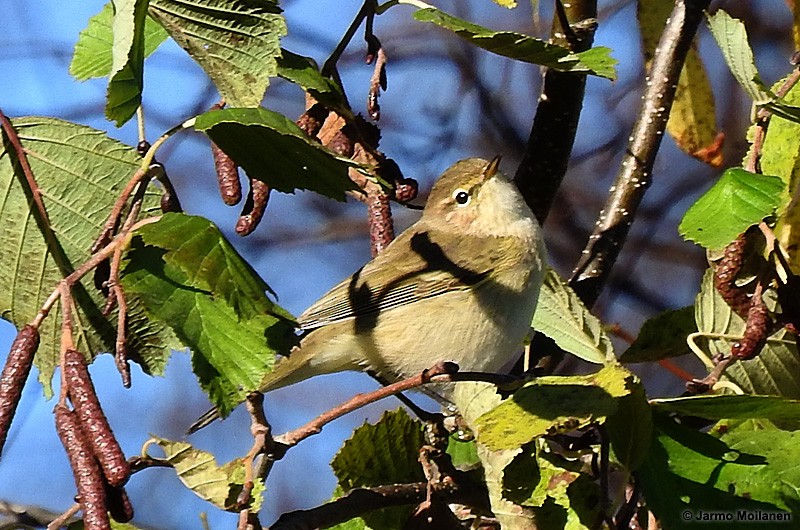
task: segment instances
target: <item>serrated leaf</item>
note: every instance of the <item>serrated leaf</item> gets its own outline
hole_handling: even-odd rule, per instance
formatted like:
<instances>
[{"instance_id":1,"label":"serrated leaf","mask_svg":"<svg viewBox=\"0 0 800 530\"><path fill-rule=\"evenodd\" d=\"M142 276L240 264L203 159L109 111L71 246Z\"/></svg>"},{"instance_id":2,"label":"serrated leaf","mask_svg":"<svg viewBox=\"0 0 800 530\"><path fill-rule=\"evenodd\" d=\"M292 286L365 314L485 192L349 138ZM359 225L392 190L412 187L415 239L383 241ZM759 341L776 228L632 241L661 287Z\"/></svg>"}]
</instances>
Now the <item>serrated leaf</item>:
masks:
<instances>
[{"instance_id":1,"label":"serrated leaf","mask_svg":"<svg viewBox=\"0 0 800 530\"><path fill-rule=\"evenodd\" d=\"M192 350L194 371L214 404L225 414L246 398L247 393L258 389L263 376L273 368L276 351L286 355L295 341L294 324L289 314L270 300L265 293L270 289L241 257L212 223L201 217L172 213L164 215L158 222L143 226L136 231L126 255L120 281L126 293L136 295L143 303L148 315L170 327L183 344Z\"/></svg>"},{"instance_id":2,"label":"serrated leaf","mask_svg":"<svg viewBox=\"0 0 800 530\"><path fill-rule=\"evenodd\" d=\"M17 164L16 156L5 141L0 156L0 188L4 197L0 204L0 269L5 272L0 278L0 313L19 328L34 318L43 303L64 276L90 257L89 249L99 233L117 197L138 167L140 158L133 149L107 137L102 131L52 118L27 117L12 120L25 149L54 233L58 240L56 245L48 246L21 183L25 180ZM74 297L79 306L79 316L76 325L77 349L94 355L114 350L115 334L112 325L116 320L115 312L108 319L100 314L105 301L88 276L75 290ZM129 347L137 360L148 373L161 374L166 363L170 348L179 347L179 343L168 329L147 320L137 300L129 299ZM52 395L50 383L59 358L60 328L60 309L58 303L40 328L41 342L35 360L46 395ZM146 196L142 217L158 212L159 193L154 188Z\"/></svg>"},{"instance_id":3,"label":"serrated leaf","mask_svg":"<svg viewBox=\"0 0 800 530\"><path fill-rule=\"evenodd\" d=\"M753 173L740 168L730 168L723 173L718 182L689 208L678 228L679 232L684 238L712 250L722 249L748 228L773 213L781 201L786 184L778 177Z\"/></svg>"},{"instance_id":4,"label":"serrated leaf","mask_svg":"<svg viewBox=\"0 0 800 530\"><path fill-rule=\"evenodd\" d=\"M668 310L646 321L643 325L635 341L619 358L620 363L632 363L651 362L684 355L691 352L686 342L686 337L697 330L695 322L695 310L694 305L676 310Z\"/></svg>"},{"instance_id":5,"label":"serrated leaf","mask_svg":"<svg viewBox=\"0 0 800 530\"><path fill-rule=\"evenodd\" d=\"M341 487L344 492L353 488L424 481L425 477L419 462L419 450L425 442L421 424L409 417L403 408L395 411L387 411L375 425L365 424L355 430L351 438L347 440L331 462L332 467ZM410 512L408 507L381 510L364 515L363 519L369 527L389 530L402 528Z\"/></svg>"},{"instance_id":6,"label":"serrated leaf","mask_svg":"<svg viewBox=\"0 0 800 530\"><path fill-rule=\"evenodd\" d=\"M634 375L619 365L609 364L595 374L576 376L553 376L541 377L519 389L508 399L476 420L476 432L479 442L486 445L491 451L517 448L546 433L568 432L595 422L603 421L617 410L620 398L629 395L636 379Z\"/></svg>"},{"instance_id":7,"label":"serrated leaf","mask_svg":"<svg viewBox=\"0 0 800 530\"><path fill-rule=\"evenodd\" d=\"M112 56L113 38L112 23L114 16L113 4L109 1L98 14L90 18L85 29L80 32L69 69L70 74L79 81L84 81L92 78L109 76L112 69ZM168 36L167 32L157 23L147 16L144 27L144 58L152 54Z\"/></svg>"},{"instance_id":8,"label":"serrated leaf","mask_svg":"<svg viewBox=\"0 0 800 530\"><path fill-rule=\"evenodd\" d=\"M618 402L617 410L609 416L606 422L606 430L615 459L619 463L627 470L631 472L635 471L641 466L647 455L651 443L653 426L652 411L645 393L644 387L638 377L625 379L629 394L620 398Z\"/></svg>"},{"instance_id":9,"label":"serrated leaf","mask_svg":"<svg viewBox=\"0 0 800 530\"><path fill-rule=\"evenodd\" d=\"M797 252L800 247L800 205L791 199L798 193L800 178L800 124L784 119L779 116L773 116L766 131L759 160L762 172L780 177L786 184L783 198L777 212L778 220L774 229L775 233L783 247L789 254L789 262L797 271L800 266L800 257ZM800 104L800 87L794 85L785 96L786 101L792 104ZM784 80L780 80L775 85L783 84ZM751 156L749 151L746 156Z\"/></svg>"},{"instance_id":10,"label":"serrated leaf","mask_svg":"<svg viewBox=\"0 0 800 530\"><path fill-rule=\"evenodd\" d=\"M418 10L413 15L417 21L429 22L454 32L458 36L479 47L496 54L521 61L540 65L557 70L591 74L613 80L616 76L614 68L616 61L610 55L610 48L599 47L580 53L574 53L563 47L525 35L509 31L495 31L463 20L431 7Z\"/></svg>"},{"instance_id":11,"label":"serrated leaf","mask_svg":"<svg viewBox=\"0 0 800 530\"><path fill-rule=\"evenodd\" d=\"M503 471L504 495L515 504L533 508L538 528L567 528L574 529L591 528L599 515L601 507L599 486L592 477L581 471L580 463L568 460L559 455L550 452L529 450L523 446L523 451L514 458ZM556 526L549 525L553 515L553 504L562 508L564 522Z\"/></svg>"},{"instance_id":12,"label":"serrated leaf","mask_svg":"<svg viewBox=\"0 0 800 530\"><path fill-rule=\"evenodd\" d=\"M560 348L588 362L602 364L614 358L613 345L596 317L592 315L575 293L560 277L554 270L548 267L540 293L532 324L533 328L554 340Z\"/></svg>"},{"instance_id":13,"label":"serrated leaf","mask_svg":"<svg viewBox=\"0 0 800 530\"><path fill-rule=\"evenodd\" d=\"M348 168L355 166L352 161L337 157L317 142L311 139L293 122L281 114L262 108L250 109L230 108L208 112L197 117L195 128L206 133L210 138L253 178L262 180L278 191L290 193L297 189L311 190L338 200L343 200L346 191L356 189L348 175Z\"/></svg>"},{"instance_id":14,"label":"serrated leaf","mask_svg":"<svg viewBox=\"0 0 800 530\"><path fill-rule=\"evenodd\" d=\"M261 103L270 78L276 75L277 69L276 59L280 56L280 40L287 32L286 24L277 0L241 0L234 2L223 0L150 0L149 14L168 31L170 35L206 72L227 104L233 107L256 107Z\"/></svg>"},{"instance_id":15,"label":"serrated leaf","mask_svg":"<svg viewBox=\"0 0 800 530\"><path fill-rule=\"evenodd\" d=\"M311 58L299 55L283 49L282 54L277 61L277 75L301 87L326 107L335 111L341 116L345 117L352 116L352 112L347 105L340 87L336 82L322 75L315 61Z\"/></svg>"},{"instance_id":16,"label":"serrated leaf","mask_svg":"<svg viewBox=\"0 0 800 530\"><path fill-rule=\"evenodd\" d=\"M764 84L759 75L755 65L753 53L749 43L745 27L741 21L732 17L722 10L717 10L714 14L708 16L708 25L734 77L740 85L753 100L755 104L771 111L775 114L789 120L800 121L800 107L790 105L770 91Z\"/></svg>"},{"instance_id":17,"label":"serrated leaf","mask_svg":"<svg viewBox=\"0 0 800 530\"><path fill-rule=\"evenodd\" d=\"M751 395L702 395L676 398L667 398L655 399L651 401L653 407L664 411L710 419L766 419L774 421L800 421L800 400L789 399L777 396Z\"/></svg>"},{"instance_id":18,"label":"serrated leaf","mask_svg":"<svg viewBox=\"0 0 800 530\"><path fill-rule=\"evenodd\" d=\"M794 337L788 336L785 329L781 329L769 337L760 354L754 359L736 362L727 367L724 376L749 394L776 395L800 399L800 355ZM712 271L708 270L705 275L695 304L697 328L700 334L694 341L707 357L702 361L708 366L714 356L721 354L726 355L730 354L731 345L744 335L745 321L731 310L714 287Z\"/></svg>"},{"instance_id":19,"label":"serrated leaf","mask_svg":"<svg viewBox=\"0 0 800 530\"><path fill-rule=\"evenodd\" d=\"M715 167L720 167L722 161L721 142L717 141L717 130L713 92L696 45L693 45L687 53L679 79L667 126L667 130L681 150ZM647 63L651 61L655 50L674 5L660 0L639 0L637 4L637 16L641 33L645 58Z\"/></svg>"},{"instance_id":20,"label":"serrated leaf","mask_svg":"<svg viewBox=\"0 0 800 530\"><path fill-rule=\"evenodd\" d=\"M751 431L719 440L712 436L683 426L659 414L656 423L658 428L647 460L640 470L639 475L648 507L666 528L685 527L687 519L682 519L682 514L689 514L692 523L702 523L701 514L730 512L735 518L737 513L751 514L768 513L783 515L785 521L798 507L797 469L798 433L782 431Z\"/></svg>"},{"instance_id":21,"label":"serrated leaf","mask_svg":"<svg viewBox=\"0 0 800 530\"><path fill-rule=\"evenodd\" d=\"M157 437L150 439L157 444L165 453L165 458L175 470L178 477L184 485L198 496L222 509L238 512L241 508L236 505L238 495L242 490L245 477L244 463L242 459L236 459L222 466L218 465L212 454L195 448L186 442L173 441ZM251 500L250 509L254 512L259 511L263 498L264 486L263 479L255 477Z\"/></svg>"},{"instance_id":22,"label":"serrated leaf","mask_svg":"<svg viewBox=\"0 0 800 530\"><path fill-rule=\"evenodd\" d=\"M105 114L108 119L115 122L118 127L122 125L132 117L140 105L143 86L144 41L144 28L147 11L148 0L113 0L114 10L112 25L113 38L112 51L112 63L107 92Z\"/></svg>"}]
</instances>

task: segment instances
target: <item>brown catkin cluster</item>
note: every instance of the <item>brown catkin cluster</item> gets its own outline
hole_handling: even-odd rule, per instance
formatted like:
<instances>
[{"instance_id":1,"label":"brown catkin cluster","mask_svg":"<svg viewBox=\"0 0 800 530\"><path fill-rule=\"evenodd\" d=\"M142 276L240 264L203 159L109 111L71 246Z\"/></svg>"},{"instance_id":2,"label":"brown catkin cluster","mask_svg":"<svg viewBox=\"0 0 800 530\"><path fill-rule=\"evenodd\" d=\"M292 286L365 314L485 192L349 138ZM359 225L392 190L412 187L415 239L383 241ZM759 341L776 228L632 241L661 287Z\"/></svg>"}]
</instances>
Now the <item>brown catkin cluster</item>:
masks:
<instances>
[{"instance_id":1,"label":"brown catkin cluster","mask_svg":"<svg viewBox=\"0 0 800 530\"><path fill-rule=\"evenodd\" d=\"M130 467L112 431L99 402L87 368L84 355L76 350L70 349L65 352L63 368L68 397L73 407L71 411L63 402L57 405L55 411L57 431L68 454L73 470L78 491L78 498L84 514L84 526L89 530L110 528L108 513L118 522L128 522L133 516L133 510L123 486L130 475Z\"/></svg>"}]
</instances>

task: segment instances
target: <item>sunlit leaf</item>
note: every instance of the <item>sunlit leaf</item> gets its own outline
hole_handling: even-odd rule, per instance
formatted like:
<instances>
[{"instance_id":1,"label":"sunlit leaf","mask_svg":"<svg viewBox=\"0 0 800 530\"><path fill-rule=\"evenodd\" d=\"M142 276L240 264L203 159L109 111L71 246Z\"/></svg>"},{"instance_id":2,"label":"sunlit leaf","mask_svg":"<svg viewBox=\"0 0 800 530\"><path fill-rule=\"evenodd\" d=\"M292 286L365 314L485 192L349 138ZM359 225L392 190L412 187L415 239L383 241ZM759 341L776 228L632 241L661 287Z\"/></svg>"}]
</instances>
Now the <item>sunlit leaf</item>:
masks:
<instances>
[{"instance_id":1,"label":"sunlit leaf","mask_svg":"<svg viewBox=\"0 0 800 530\"><path fill-rule=\"evenodd\" d=\"M741 21L733 18L721 9L708 16L708 25L734 77L744 90L753 100L755 104L771 111L776 115L792 121L800 121L800 107L790 105L770 91L764 84L756 68L753 53L749 43L745 27Z\"/></svg>"},{"instance_id":2,"label":"sunlit leaf","mask_svg":"<svg viewBox=\"0 0 800 530\"><path fill-rule=\"evenodd\" d=\"M281 114L263 108L247 109L230 108L208 112L197 117L195 128L204 132L239 165L245 170L250 177L262 180L278 191L292 193L296 189L308 189L342 201L346 191L356 189L348 175L348 170L355 163L336 156L308 136L293 122Z\"/></svg>"},{"instance_id":3,"label":"sunlit leaf","mask_svg":"<svg viewBox=\"0 0 800 530\"><path fill-rule=\"evenodd\" d=\"M753 359L735 362L727 368L724 375L746 393L751 394L776 395L791 398L800 399L800 357L794 337L787 334L786 329L781 329L769 337L760 354ZM712 363L711 359L718 355L729 355L732 344L743 336L745 325L744 320L732 311L719 294L714 286L712 273L709 269L704 277L695 305L697 327L699 334L693 341L704 355L703 361L707 365Z\"/></svg>"},{"instance_id":4,"label":"sunlit leaf","mask_svg":"<svg viewBox=\"0 0 800 530\"><path fill-rule=\"evenodd\" d=\"M800 501L798 495L800 480L797 466L799 433L775 430L740 433L735 432L720 439L681 425L662 415L657 415L657 430L647 460L638 473L648 507L666 528L683 528L688 520L699 525L703 513L731 513L734 518L740 513L756 515L773 513L788 520Z\"/></svg>"},{"instance_id":5,"label":"sunlit leaf","mask_svg":"<svg viewBox=\"0 0 800 530\"><path fill-rule=\"evenodd\" d=\"M98 235L117 197L138 167L139 157L133 149L107 137L102 131L52 118L27 117L12 120L25 149L54 233L58 239L57 244L48 246L21 183L25 180L16 162L16 155L6 147L0 154L0 186L4 198L0 203L0 268L5 272L0 278L0 313L19 328L34 318L43 303L64 276L90 257L90 248ZM94 354L113 351L116 336L112 324L117 320L114 312L108 319L100 314L105 302L89 276L73 292L80 310L76 325L77 349ZM141 307L134 298L129 303L129 345L137 360L149 373L161 373L172 348L180 346L172 333L158 324L148 322ZM40 328L41 343L35 358L40 380L47 394L51 392L50 381L60 353L60 309L57 304ZM146 198L143 217L158 212L158 194L154 189Z\"/></svg>"},{"instance_id":6,"label":"sunlit leaf","mask_svg":"<svg viewBox=\"0 0 800 530\"><path fill-rule=\"evenodd\" d=\"M85 29L80 32L69 70L71 75L81 82L92 78L109 76L112 69L112 57L113 37L112 24L114 16L113 4L109 1L98 14L90 18ZM167 32L157 23L147 16L145 21L144 32L144 57L150 56L168 36Z\"/></svg>"},{"instance_id":7,"label":"sunlit leaf","mask_svg":"<svg viewBox=\"0 0 800 530\"><path fill-rule=\"evenodd\" d=\"M119 127L130 119L140 105L143 88L144 38L144 30L148 0L115 0L112 27L113 36L112 53L112 63L108 85L105 111L106 117Z\"/></svg>"},{"instance_id":8,"label":"sunlit leaf","mask_svg":"<svg viewBox=\"0 0 800 530\"><path fill-rule=\"evenodd\" d=\"M620 366L611 364L594 374L578 376L545 376L527 384L492 410L482 415L476 422L478 440L492 450L513 449L547 433L568 432L597 421L603 421L617 410L620 398L629 395L636 377Z\"/></svg>"},{"instance_id":9,"label":"sunlit leaf","mask_svg":"<svg viewBox=\"0 0 800 530\"><path fill-rule=\"evenodd\" d=\"M575 293L554 270L548 268L539 296L532 324L533 328L554 340L562 349L588 362L602 364L614 357L613 346L597 317L592 315Z\"/></svg>"},{"instance_id":10,"label":"sunlit leaf","mask_svg":"<svg viewBox=\"0 0 800 530\"><path fill-rule=\"evenodd\" d=\"M194 371L212 401L225 414L244 399L247 393L257 389L264 375L273 369L276 352L287 354L294 342L294 324L290 316L266 296L269 288L233 248L215 226L204 218L172 213L163 215L160 221L146 225L137 230L126 257L121 282L126 293L134 294L141 300L150 316L170 327L183 344L192 350Z\"/></svg>"},{"instance_id":11,"label":"sunlit leaf","mask_svg":"<svg viewBox=\"0 0 800 530\"><path fill-rule=\"evenodd\" d=\"M150 0L149 14L164 26L171 36L203 69L211 79L225 102L231 107L256 107L261 103L270 78L277 73L277 59L280 55L280 38L286 34L286 24L277 0L239 0L235 2L224 0Z\"/></svg>"},{"instance_id":12,"label":"sunlit leaf","mask_svg":"<svg viewBox=\"0 0 800 530\"><path fill-rule=\"evenodd\" d=\"M680 234L686 239L713 250L722 249L748 228L773 213L780 203L786 186L780 178L772 176L752 173L740 168L731 168L726 170L714 186L692 205L686 213L678 228Z\"/></svg>"},{"instance_id":13,"label":"sunlit leaf","mask_svg":"<svg viewBox=\"0 0 800 530\"><path fill-rule=\"evenodd\" d=\"M238 512L241 508L236 505L237 498L242 490L245 477L244 463L242 459L236 459L222 466L218 465L212 454L192 447L189 443L169 440L156 437L150 439L164 451L166 459L176 471L178 477L185 486L201 498L215 505L219 508ZM263 497L264 488L263 479L255 478L252 492L250 509L257 512L260 508Z\"/></svg>"}]
</instances>

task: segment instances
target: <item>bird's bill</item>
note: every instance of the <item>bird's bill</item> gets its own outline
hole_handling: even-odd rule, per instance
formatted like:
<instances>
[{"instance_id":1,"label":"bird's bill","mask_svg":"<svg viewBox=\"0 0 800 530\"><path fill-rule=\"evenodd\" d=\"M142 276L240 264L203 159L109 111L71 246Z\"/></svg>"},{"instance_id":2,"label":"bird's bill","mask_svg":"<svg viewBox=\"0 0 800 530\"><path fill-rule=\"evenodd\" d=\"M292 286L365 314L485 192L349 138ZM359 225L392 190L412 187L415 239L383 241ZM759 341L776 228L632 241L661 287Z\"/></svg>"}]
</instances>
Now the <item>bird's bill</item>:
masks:
<instances>
[{"instance_id":1,"label":"bird's bill","mask_svg":"<svg viewBox=\"0 0 800 530\"><path fill-rule=\"evenodd\" d=\"M501 159L501 155L497 155L488 163L486 167L483 171L483 180L485 181L490 179L496 175L498 171Z\"/></svg>"}]
</instances>

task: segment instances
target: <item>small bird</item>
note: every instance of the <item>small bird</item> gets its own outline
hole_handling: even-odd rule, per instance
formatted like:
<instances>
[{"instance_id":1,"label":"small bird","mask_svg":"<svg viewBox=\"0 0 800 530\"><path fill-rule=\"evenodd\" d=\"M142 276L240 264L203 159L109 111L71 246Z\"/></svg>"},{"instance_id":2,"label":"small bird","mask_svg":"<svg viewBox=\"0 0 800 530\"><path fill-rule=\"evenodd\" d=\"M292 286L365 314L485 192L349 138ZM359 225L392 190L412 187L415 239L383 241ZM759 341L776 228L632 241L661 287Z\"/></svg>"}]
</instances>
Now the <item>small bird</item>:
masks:
<instances>
[{"instance_id":1,"label":"small bird","mask_svg":"<svg viewBox=\"0 0 800 530\"><path fill-rule=\"evenodd\" d=\"M450 167L434 185L420 219L400 235L377 256L322 297L297 319L302 330L306 332L300 343L263 381L259 391L271 391L318 375L348 370L371 372L387 382L416 374L440 361L453 361L464 371L498 372L515 360L529 331L542 280L545 258L544 244L538 223L513 182L498 172L499 156L490 162L476 158L463 160ZM189 429L192 433L219 416L211 410Z\"/></svg>"}]
</instances>

